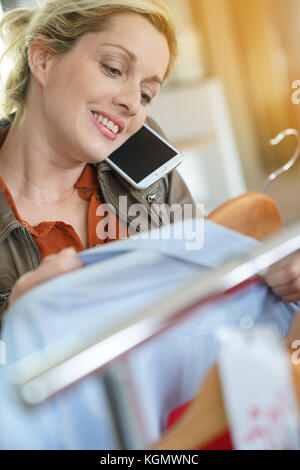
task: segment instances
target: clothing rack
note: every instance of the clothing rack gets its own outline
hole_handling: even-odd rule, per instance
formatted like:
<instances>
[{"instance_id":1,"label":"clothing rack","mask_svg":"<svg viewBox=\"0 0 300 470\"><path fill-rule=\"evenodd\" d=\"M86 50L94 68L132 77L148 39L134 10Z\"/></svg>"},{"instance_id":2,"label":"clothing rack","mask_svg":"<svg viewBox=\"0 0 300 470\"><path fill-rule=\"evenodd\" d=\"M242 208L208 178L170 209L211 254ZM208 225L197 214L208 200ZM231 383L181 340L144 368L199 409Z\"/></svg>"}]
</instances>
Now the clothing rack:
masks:
<instances>
[{"instance_id":1,"label":"clothing rack","mask_svg":"<svg viewBox=\"0 0 300 470\"><path fill-rule=\"evenodd\" d=\"M199 313L199 308L221 300L227 294L246 285L257 282L270 266L300 249L300 224L298 223L279 234L275 235L246 255L230 261L191 282L162 300L145 309L132 318L101 334L92 333L89 339L76 347L58 351L55 343L47 347L47 353L39 351L13 365L11 371L11 376L24 403L30 406L36 406L92 373L99 373L103 377L117 432L121 449L136 449L145 448L145 442L143 442L141 425L130 392L130 386L124 386L124 371L122 365L122 357L134 348L155 337L160 333L190 318L195 312Z\"/></svg>"}]
</instances>

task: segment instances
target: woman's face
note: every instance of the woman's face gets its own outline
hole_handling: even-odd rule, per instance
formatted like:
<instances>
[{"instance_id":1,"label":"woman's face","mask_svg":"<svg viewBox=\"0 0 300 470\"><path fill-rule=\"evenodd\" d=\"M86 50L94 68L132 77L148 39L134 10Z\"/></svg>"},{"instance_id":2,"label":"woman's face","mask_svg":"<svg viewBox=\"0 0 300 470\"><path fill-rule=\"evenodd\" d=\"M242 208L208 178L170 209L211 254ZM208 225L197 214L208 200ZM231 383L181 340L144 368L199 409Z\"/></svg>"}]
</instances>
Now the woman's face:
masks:
<instances>
[{"instance_id":1,"label":"woman's face","mask_svg":"<svg viewBox=\"0 0 300 470\"><path fill-rule=\"evenodd\" d=\"M131 136L140 129L146 119L148 102L158 93L169 63L169 50L166 38L160 33L143 17L134 13L115 14L111 19L112 23L107 31L86 34L78 42L71 51L61 56L51 56L48 60L42 88L42 113L49 142L54 142L56 152L64 152L64 158L69 158L75 162L88 162L93 163L103 160L119 147ZM103 124L99 123L100 116L108 118ZM113 127L112 131L107 127Z\"/></svg>"}]
</instances>

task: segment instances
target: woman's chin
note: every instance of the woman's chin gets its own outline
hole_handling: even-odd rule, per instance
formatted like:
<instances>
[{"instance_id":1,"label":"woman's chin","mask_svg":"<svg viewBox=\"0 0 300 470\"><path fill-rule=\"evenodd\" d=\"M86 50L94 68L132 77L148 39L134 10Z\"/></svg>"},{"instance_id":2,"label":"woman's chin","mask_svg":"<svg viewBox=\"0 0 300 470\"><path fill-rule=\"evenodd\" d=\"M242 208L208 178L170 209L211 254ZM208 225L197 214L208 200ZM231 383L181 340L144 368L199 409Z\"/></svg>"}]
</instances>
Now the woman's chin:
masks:
<instances>
[{"instance_id":1,"label":"woman's chin","mask_svg":"<svg viewBox=\"0 0 300 470\"><path fill-rule=\"evenodd\" d=\"M90 148L88 152L86 148L85 147L85 152L84 161L86 161L86 163L95 164L105 160L109 155L109 152L102 151L102 152L94 148Z\"/></svg>"}]
</instances>

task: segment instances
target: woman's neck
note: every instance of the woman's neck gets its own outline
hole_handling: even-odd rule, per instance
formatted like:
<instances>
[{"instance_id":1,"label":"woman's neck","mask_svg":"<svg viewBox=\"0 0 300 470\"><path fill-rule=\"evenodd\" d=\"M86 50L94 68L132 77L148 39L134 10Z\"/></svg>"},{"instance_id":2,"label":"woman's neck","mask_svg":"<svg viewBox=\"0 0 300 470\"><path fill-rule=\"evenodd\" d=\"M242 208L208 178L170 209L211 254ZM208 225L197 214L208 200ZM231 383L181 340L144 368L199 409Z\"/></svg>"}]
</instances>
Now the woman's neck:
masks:
<instances>
[{"instance_id":1,"label":"woman's neck","mask_svg":"<svg viewBox=\"0 0 300 470\"><path fill-rule=\"evenodd\" d=\"M76 190L74 187L85 166L85 163L72 162L64 160L57 152L54 147L49 144L42 131L40 132L34 124L29 127L24 121L17 129L11 128L0 150L0 175L9 189L16 201L21 200L28 200L34 205L57 205L62 204L73 197Z\"/></svg>"}]
</instances>

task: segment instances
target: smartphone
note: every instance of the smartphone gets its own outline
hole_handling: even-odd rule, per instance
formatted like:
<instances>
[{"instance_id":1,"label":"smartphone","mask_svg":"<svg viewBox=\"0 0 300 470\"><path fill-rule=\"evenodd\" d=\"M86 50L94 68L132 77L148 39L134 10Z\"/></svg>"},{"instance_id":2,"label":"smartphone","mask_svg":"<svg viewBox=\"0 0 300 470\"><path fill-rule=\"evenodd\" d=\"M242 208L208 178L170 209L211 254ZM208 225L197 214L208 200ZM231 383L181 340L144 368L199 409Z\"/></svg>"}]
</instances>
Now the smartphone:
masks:
<instances>
[{"instance_id":1,"label":"smartphone","mask_svg":"<svg viewBox=\"0 0 300 470\"><path fill-rule=\"evenodd\" d=\"M183 157L178 150L177 150L145 123L141 129L130 138L118 149L114 152L106 159L107 163L134 187L138 189L145 189L154 183L174 169L183 161Z\"/></svg>"}]
</instances>

